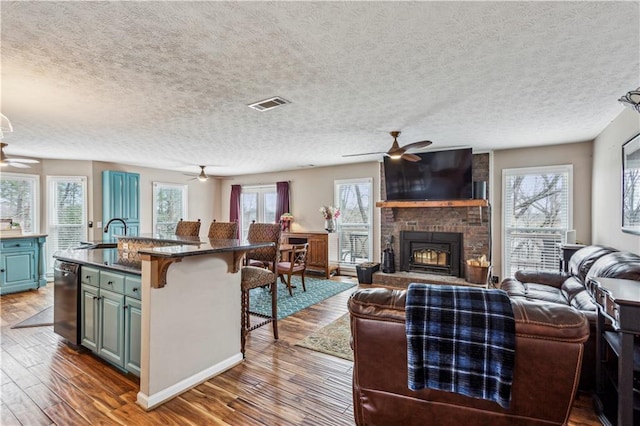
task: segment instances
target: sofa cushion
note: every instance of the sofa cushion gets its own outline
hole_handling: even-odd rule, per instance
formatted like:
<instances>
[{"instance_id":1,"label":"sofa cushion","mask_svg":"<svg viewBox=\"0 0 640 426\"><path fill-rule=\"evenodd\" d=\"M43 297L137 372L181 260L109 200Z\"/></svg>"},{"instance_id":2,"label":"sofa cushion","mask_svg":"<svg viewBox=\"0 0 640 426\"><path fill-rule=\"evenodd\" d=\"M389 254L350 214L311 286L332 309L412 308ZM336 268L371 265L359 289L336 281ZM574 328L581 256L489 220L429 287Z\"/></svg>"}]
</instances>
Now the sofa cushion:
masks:
<instances>
[{"instance_id":1,"label":"sofa cushion","mask_svg":"<svg viewBox=\"0 0 640 426\"><path fill-rule=\"evenodd\" d=\"M570 303L561 288L535 282L524 281L514 278L510 278L503 281L500 285L500 289L506 291L510 298L516 298L524 300L535 301L558 303L560 304L569 305ZM524 276L519 276L519 278L524 279Z\"/></svg>"},{"instance_id":2,"label":"sofa cushion","mask_svg":"<svg viewBox=\"0 0 640 426\"><path fill-rule=\"evenodd\" d=\"M568 268L569 274L577 277L584 283L587 275L590 269L595 262L603 256L618 251L616 249L609 247L597 245L590 245L579 250L570 257Z\"/></svg>"},{"instance_id":3,"label":"sofa cushion","mask_svg":"<svg viewBox=\"0 0 640 426\"><path fill-rule=\"evenodd\" d=\"M599 258L591 267L586 279L597 277L626 279L640 281L640 256L630 252L614 252Z\"/></svg>"}]
</instances>

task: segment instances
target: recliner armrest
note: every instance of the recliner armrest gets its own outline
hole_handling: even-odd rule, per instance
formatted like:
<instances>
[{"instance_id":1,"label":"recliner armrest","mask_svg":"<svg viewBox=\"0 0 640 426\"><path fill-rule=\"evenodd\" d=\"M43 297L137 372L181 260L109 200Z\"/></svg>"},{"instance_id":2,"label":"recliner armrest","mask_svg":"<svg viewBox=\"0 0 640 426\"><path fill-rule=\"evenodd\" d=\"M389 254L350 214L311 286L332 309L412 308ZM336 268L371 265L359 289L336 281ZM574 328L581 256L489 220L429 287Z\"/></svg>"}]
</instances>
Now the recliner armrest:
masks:
<instances>
[{"instance_id":1,"label":"recliner armrest","mask_svg":"<svg viewBox=\"0 0 640 426\"><path fill-rule=\"evenodd\" d=\"M517 271L514 276L519 281L525 283L535 283L547 285L555 287L560 288L564 281L570 277L570 275L564 272L534 271Z\"/></svg>"}]
</instances>

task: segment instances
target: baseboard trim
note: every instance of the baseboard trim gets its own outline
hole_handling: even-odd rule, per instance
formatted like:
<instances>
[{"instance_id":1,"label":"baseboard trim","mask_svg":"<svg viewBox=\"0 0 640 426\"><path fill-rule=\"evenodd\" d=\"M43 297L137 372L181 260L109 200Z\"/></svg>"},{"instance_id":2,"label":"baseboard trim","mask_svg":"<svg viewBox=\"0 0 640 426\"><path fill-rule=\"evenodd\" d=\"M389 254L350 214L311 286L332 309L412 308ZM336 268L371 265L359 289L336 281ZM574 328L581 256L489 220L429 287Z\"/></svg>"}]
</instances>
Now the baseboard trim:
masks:
<instances>
[{"instance_id":1,"label":"baseboard trim","mask_svg":"<svg viewBox=\"0 0 640 426\"><path fill-rule=\"evenodd\" d=\"M141 392L137 393L137 403L148 411L192 388L229 369L237 365L243 361L243 357L240 352L224 360L181 381L152 395L147 395Z\"/></svg>"}]
</instances>

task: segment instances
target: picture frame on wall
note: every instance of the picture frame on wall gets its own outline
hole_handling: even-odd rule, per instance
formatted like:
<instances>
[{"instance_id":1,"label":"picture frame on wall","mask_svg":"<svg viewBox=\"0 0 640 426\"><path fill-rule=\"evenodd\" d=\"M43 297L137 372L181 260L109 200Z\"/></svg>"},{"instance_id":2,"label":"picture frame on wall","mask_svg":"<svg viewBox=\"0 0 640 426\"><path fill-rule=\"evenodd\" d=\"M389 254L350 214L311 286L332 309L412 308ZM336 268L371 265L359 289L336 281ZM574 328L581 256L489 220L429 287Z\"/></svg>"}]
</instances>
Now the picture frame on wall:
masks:
<instances>
[{"instance_id":1,"label":"picture frame on wall","mask_svg":"<svg viewBox=\"0 0 640 426\"><path fill-rule=\"evenodd\" d=\"M622 231L628 233L636 234L640 235L640 132L622 145L622 151Z\"/></svg>"}]
</instances>

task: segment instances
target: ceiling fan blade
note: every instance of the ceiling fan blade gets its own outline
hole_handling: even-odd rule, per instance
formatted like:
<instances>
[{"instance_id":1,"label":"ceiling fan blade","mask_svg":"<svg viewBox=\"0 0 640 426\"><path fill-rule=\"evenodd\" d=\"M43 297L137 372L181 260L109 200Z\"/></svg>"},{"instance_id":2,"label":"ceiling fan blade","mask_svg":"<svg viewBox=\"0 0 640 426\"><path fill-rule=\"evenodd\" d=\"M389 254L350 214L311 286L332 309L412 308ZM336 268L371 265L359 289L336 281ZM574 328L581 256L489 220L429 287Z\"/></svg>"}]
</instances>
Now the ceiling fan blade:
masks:
<instances>
[{"instance_id":1,"label":"ceiling fan blade","mask_svg":"<svg viewBox=\"0 0 640 426\"><path fill-rule=\"evenodd\" d=\"M6 161L8 162L17 163L21 163L36 164L40 162L37 160L22 158L7 158Z\"/></svg>"},{"instance_id":2,"label":"ceiling fan blade","mask_svg":"<svg viewBox=\"0 0 640 426\"><path fill-rule=\"evenodd\" d=\"M406 160L412 162L417 162L421 160L421 157L418 156L414 154L408 153L404 153L401 158L404 160Z\"/></svg>"},{"instance_id":3,"label":"ceiling fan blade","mask_svg":"<svg viewBox=\"0 0 640 426\"><path fill-rule=\"evenodd\" d=\"M30 166L26 164L15 162L8 162L7 160L7 165L11 167L22 168L30 168Z\"/></svg>"},{"instance_id":4,"label":"ceiling fan blade","mask_svg":"<svg viewBox=\"0 0 640 426\"><path fill-rule=\"evenodd\" d=\"M422 148L426 147L432 144L432 141L424 140L426 141L421 141L408 144L402 147L406 150Z\"/></svg>"},{"instance_id":5,"label":"ceiling fan blade","mask_svg":"<svg viewBox=\"0 0 640 426\"><path fill-rule=\"evenodd\" d=\"M342 157L350 157L359 156L370 155L374 155L385 154L385 152L370 152L366 153L350 154L342 155Z\"/></svg>"}]
</instances>

